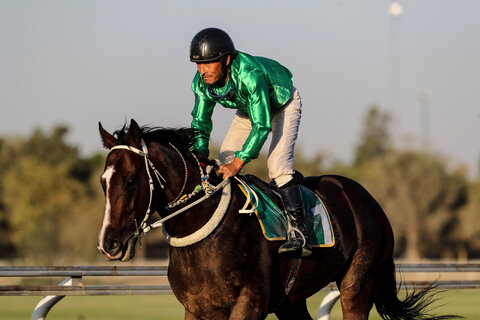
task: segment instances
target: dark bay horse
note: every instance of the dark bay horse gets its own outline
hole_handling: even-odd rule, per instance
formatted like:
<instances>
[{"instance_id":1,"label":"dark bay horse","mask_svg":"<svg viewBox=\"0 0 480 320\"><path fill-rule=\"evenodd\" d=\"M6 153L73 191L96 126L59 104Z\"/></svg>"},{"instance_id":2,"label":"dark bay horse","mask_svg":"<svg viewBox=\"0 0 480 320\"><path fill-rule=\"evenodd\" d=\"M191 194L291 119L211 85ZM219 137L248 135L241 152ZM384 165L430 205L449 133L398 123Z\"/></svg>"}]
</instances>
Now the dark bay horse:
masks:
<instances>
[{"instance_id":1,"label":"dark bay horse","mask_svg":"<svg viewBox=\"0 0 480 320\"><path fill-rule=\"evenodd\" d=\"M447 319L447 316L430 316L426 312L431 296L428 289L411 292L403 301L398 298L393 257L394 237L387 217L377 202L361 185L345 177L331 175L306 178L303 184L323 200L331 216L336 243L331 248L314 248L313 256L305 259L288 259L278 255L277 250L282 241L266 241L255 215L241 215L237 212L245 202L245 197L235 180L225 182L218 189L214 187L222 182L213 174L207 175L203 166L190 150L197 133L190 129L140 128L133 119L129 126L110 134L99 125L103 145L110 150L101 179L106 198L104 218L97 246L109 259L127 261L134 256L136 243L142 233L151 229L150 214L157 211L164 220L163 229L170 243L168 280L175 295L185 308L185 319L264 319L270 313L275 313L279 319L311 319L306 307L306 299L331 282L336 282L341 294L341 305L344 319L367 319L374 303L382 319Z\"/></svg>"}]
</instances>

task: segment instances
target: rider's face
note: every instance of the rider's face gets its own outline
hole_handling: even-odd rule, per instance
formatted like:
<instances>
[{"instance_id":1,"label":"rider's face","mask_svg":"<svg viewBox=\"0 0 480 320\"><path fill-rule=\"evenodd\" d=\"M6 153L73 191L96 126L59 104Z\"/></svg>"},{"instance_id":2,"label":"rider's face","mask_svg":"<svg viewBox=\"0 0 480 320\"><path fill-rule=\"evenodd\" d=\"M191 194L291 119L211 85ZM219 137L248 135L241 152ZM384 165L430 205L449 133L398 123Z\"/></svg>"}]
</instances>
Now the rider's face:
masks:
<instances>
[{"instance_id":1,"label":"rider's face","mask_svg":"<svg viewBox=\"0 0 480 320\"><path fill-rule=\"evenodd\" d=\"M204 63L197 63L197 67L198 71L202 76L206 84L211 85L215 84L219 80L222 75L222 67L221 62L217 61L216 62ZM227 62L227 65L230 61L230 56L227 56L226 64Z\"/></svg>"},{"instance_id":2,"label":"rider's face","mask_svg":"<svg viewBox=\"0 0 480 320\"><path fill-rule=\"evenodd\" d=\"M198 71L202 76L206 84L211 85L215 84L218 81L222 74L222 70L221 63L217 61L218 62L202 63L197 63L197 67Z\"/></svg>"}]
</instances>

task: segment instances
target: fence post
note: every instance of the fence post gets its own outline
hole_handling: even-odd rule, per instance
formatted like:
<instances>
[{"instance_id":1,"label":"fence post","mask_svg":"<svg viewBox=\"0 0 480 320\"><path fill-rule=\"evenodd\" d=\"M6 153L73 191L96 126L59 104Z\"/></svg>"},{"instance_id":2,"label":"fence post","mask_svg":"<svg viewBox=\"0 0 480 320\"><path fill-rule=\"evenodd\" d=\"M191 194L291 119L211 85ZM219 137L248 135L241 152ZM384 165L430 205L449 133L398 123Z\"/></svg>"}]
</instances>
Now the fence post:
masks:
<instances>
[{"instance_id":1,"label":"fence post","mask_svg":"<svg viewBox=\"0 0 480 320\"><path fill-rule=\"evenodd\" d=\"M51 309L55 304L66 296L55 296L51 295L49 296L45 296L36 306L33 312L30 320L44 320ZM69 277L63 281L58 285L62 286L72 286L81 285L81 277Z\"/></svg>"}]
</instances>

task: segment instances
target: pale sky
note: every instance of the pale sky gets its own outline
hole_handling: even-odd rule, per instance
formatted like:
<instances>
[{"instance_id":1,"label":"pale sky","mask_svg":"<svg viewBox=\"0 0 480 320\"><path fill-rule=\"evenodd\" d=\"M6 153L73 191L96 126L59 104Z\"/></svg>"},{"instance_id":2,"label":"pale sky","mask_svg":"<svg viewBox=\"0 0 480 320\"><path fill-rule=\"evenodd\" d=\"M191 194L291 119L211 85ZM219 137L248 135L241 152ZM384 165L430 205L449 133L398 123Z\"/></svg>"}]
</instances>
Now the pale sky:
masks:
<instances>
[{"instance_id":1,"label":"pale sky","mask_svg":"<svg viewBox=\"0 0 480 320\"><path fill-rule=\"evenodd\" d=\"M214 26L223 29L230 34L238 50L275 59L290 69L303 100L303 116L298 144L310 155L320 150L344 161L350 161L366 109L374 104L394 115L393 130L396 145L420 147L423 138L428 138L433 151L449 157L453 166L462 163L469 166L471 174L477 175L480 152L480 35L480 0L417 0L399 1L405 11L397 20L388 15L389 1L368 0L256 1L211 1L31 0L0 0L0 135L28 135L36 126L49 131L54 124L66 124L72 129L68 140L78 146L85 156L101 149L97 126L98 120L111 132L133 117L139 124L169 127L189 126L193 99L190 85L196 66L188 60L190 39L201 29ZM234 114L218 105L214 114L213 142L220 143Z\"/></svg>"}]
</instances>

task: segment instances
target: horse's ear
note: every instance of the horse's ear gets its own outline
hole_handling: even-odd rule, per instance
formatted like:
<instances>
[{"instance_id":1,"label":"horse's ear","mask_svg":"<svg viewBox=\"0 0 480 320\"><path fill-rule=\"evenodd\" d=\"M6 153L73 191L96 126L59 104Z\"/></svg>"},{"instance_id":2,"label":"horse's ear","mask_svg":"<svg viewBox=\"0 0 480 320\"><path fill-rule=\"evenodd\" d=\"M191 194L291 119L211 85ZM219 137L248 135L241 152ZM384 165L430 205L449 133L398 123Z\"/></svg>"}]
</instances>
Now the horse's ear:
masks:
<instances>
[{"instance_id":1,"label":"horse's ear","mask_svg":"<svg viewBox=\"0 0 480 320\"><path fill-rule=\"evenodd\" d=\"M101 122L99 122L99 130L101 138L103 145L105 148L110 149L118 144L118 140L112 135L108 132L102 127Z\"/></svg>"},{"instance_id":2,"label":"horse's ear","mask_svg":"<svg viewBox=\"0 0 480 320\"><path fill-rule=\"evenodd\" d=\"M128 133L129 141L129 145L134 146L140 148L141 146L141 130L137 122L133 119L131 119L131 123L130 124Z\"/></svg>"}]
</instances>

